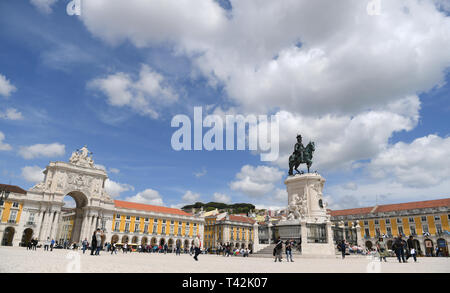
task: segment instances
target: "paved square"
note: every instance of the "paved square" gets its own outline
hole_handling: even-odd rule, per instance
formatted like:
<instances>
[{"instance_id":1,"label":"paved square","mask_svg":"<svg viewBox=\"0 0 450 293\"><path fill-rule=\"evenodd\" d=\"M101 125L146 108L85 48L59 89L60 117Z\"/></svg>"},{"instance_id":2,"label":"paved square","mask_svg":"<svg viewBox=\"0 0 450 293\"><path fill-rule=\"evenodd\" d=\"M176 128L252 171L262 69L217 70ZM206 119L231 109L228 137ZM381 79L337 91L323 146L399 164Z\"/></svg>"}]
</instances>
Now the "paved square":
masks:
<instances>
[{"instance_id":1,"label":"paved square","mask_svg":"<svg viewBox=\"0 0 450 293\"><path fill-rule=\"evenodd\" d=\"M24 273L28 272L43 273L56 273L75 272L90 273L219 273L331 273L357 273L374 272L393 273L397 272L432 273L450 273L450 258L419 258L417 263L411 262L399 264L395 258L388 258L388 262L380 264L378 260L374 260L363 257L350 256L343 260L339 257L331 258L298 258L291 262L274 263L272 258L244 257L227 257L212 255L200 255L197 263L188 255L161 254L133 253L124 254L120 251L116 256L102 251L101 256L90 256L88 252L84 255L79 251L63 250L59 249L52 252L47 252L42 249L35 251L28 251L24 248L16 247L0 247L0 273Z\"/></svg>"}]
</instances>

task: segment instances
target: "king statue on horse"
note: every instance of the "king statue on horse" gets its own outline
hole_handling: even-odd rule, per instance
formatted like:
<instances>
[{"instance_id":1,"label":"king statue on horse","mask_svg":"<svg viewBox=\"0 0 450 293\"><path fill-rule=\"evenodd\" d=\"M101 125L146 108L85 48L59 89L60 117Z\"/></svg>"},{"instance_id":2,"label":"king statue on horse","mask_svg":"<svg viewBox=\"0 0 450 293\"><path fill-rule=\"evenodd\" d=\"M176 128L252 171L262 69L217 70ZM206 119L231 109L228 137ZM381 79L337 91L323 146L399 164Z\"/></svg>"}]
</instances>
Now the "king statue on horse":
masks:
<instances>
[{"instance_id":1,"label":"king statue on horse","mask_svg":"<svg viewBox=\"0 0 450 293\"><path fill-rule=\"evenodd\" d=\"M309 142L307 146L305 147L303 146L302 141L302 137L301 135L297 135L297 142L294 147L294 151L293 153L289 158L289 175L294 175L293 172L294 168L297 172L297 174L299 174L303 173L298 170L299 165L303 163L307 165L308 173L309 173L312 162L313 153L315 150L315 146L314 142Z\"/></svg>"}]
</instances>

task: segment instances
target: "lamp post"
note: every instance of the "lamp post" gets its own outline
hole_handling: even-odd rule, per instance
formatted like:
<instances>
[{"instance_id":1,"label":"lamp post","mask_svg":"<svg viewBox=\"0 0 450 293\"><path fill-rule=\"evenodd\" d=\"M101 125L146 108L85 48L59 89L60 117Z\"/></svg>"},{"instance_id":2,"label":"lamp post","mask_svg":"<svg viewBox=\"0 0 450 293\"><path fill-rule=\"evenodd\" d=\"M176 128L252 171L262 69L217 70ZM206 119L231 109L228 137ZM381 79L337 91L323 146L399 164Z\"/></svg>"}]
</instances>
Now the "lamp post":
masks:
<instances>
[{"instance_id":1,"label":"lamp post","mask_svg":"<svg viewBox=\"0 0 450 293\"><path fill-rule=\"evenodd\" d=\"M6 189L6 186L5 189L0 190L0 201L4 201L4 200L8 199L10 192L10 191Z\"/></svg>"}]
</instances>

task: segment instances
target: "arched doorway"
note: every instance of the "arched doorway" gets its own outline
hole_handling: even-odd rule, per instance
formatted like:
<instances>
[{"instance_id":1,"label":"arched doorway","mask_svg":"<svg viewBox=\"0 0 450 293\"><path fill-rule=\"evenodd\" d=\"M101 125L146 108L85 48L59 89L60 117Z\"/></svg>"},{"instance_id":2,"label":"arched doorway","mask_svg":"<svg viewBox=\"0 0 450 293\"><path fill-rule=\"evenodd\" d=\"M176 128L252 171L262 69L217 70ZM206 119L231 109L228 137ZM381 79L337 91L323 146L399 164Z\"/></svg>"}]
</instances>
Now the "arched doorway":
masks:
<instances>
[{"instance_id":1,"label":"arched doorway","mask_svg":"<svg viewBox=\"0 0 450 293\"><path fill-rule=\"evenodd\" d=\"M4 232L4 233L2 241L2 246L12 246L13 238L14 238L15 230L13 227L7 227Z\"/></svg>"},{"instance_id":2,"label":"arched doorway","mask_svg":"<svg viewBox=\"0 0 450 293\"><path fill-rule=\"evenodd\" d=\"M365 245L368 250L371 250L373 245L371 241L367 241L366 240Z\"/></svg>"},{"instance_id":3,"label":"arched doorway","mask_svg":"<svg viewBox=\"0 0 450 293\"><path fill-rule=\"evenodd\" d=\"M119 239L119 236L117 235L113 235L111 239L111 243L114 244L114 243L118 243Z\"/></svg>"},{"instance_id":4,"label":"arched doorway","mask_svg":"<svg viewBox=\"0 0 450 293\"><path fill-rule=\"evenodd\" d=\"M132 239L131 243L133 244L137 244L138 242L138 237L137 236L133 236Z\"/></svg>"},{"instance_id":5,"label":"arched doorway","mask_svg":"<svg viewBox=\"0 0 450 293\"><path fill-rule=\"evenodd\" d=\"M152 247L156 245L157 245L157 240L154 236L151 240L151 243Z\"/></svg>"},{"instance_id":6,"label":"arched doorway","mask_svg":"<svg viewBox=\"0 0 450 293\"><path fill-rule=\"evenodd\" d=\"M427 239L424 240L425 252L426 256L433 256L434 252L434 245L432 240L427 238Z\"/></svg>"},{"instance_id":7,"label":"arched doorway","mask_svg":"<svg viewBox=\"0 0 450 293\"><path fill-rule=\"evenodd\" d=\"M250 242L250 244L248 244L248 248L251 252L253 250L253 246Z\"/></svg>"},{"instance_id":8,"label":"arched doorway","mask_svg":"<svg viewBox=\"0 0 450 293\"><path fill-rule=\"evenodd\" d=\"M147 245L148 239L148 238L144 236L145 237L142 237L141 241L141 245Z\"/></svg>"},{"instance_id":9,"label":"arched doorway","mask_svg":"<svg viewBox=\"0 0 450 293\"><path fill-rule=\"evenodd\" d=\"M423 255L420 243L417 239L415 239L413 240L414 244L414 245L417 250L417 254L421 256Z\"/></svg>"},{"instance_id":10,"label":"arched doorway","mask_svg":"<svg viewBox=\"0 0 450 293\"><path fill-rule=\"evenodd\" d=\"M239 243L235 243L235 248L239 248Z\"/></svg>"},{"instance_id":11,"label":"arched doorway","mask_svg":"<svg viewBox=\"0 0 450 293\"><path fill-rule=\"evenodd\" d=\"M80 242L82 235L81 236L82 231L81 230L83 226L84 210L88 203L88 200L85 194L79 191L70 191L64 198L64 205L61 210L61 216L60 221L63 221L62 225L72 225L72 227L70 235L65 235L67 239L69 239L71 243L76 242ZM92 236L93 231L85 231L88 232L84 235Z\"/></svg>"},{"instance_id":12,"label":"arched doorway","mask_svg":"<svg viewBox=\"0 0 450 293\"><path fill-rule=\"evenodd\" d=\"M241 245L242 250L243 249L245 248L245 244L243 242Z\"/></svg>"},{"instance_id":13,"label":"arched doorway","mask_svg":"<svg viewBox=\"0 0 450 293\"><path fill-rule=\"evenodd\" d=\"M23 246L27 246L29 242L30 243L33 236L33 229L29 228L28 228L24 230L23 233L21 241L21 245Z\"/></svg>"},{"instance_id":14,"label":"arched doorway","mask_svg":"<svg viewBox=\"0 0 450 293\"><path fill-rule=\"evenodd\" d=\"M438 239L437 240L437 246L439 250L438 251L438 255L436 256L446 256L450 255L448 253L447 241L445 239L441 238L440 238Z\"/></svg>"},{"instance_id":15,"label":"arched doorway","mask_svg":"<svg viewBox=\"0 0 450 293\"><path fill-rule=\"evenodd\" d=\"M174 241L171 237L168 241L168 248L171 249L173 248Z\"/></svg>"},{"instance_id":16,"label":"arched doorway","mask_svg":"<svg viewBox=\"0 0 450 293\"><path fill-rule=\"evenodd\" d=\"M190 248L189 244L189 240L185 240L184 243L184 247L182 248L189 249Z\"/></svg>"},{"instance_id":17,"label":"arched doorway","mask_svg":"<svg viewBox=\"0 0 450 293\"><path fill-rule=\"evenodd\" d=\"M126 235L125 234L122 238L122 242L121 240L122 244L124 244L129 242L129 237Z\"/></svg>"},{"instance_id":18,"label":"arched doorway","mask_svg":"<svg viewBox=\"0 0 450 293\"><path fill-rule=\"evenodd\" d=\"M159 243L161 246L165 246L163 245L166 243L164 238L161 238Z\"/></svg>"}]
</instances>

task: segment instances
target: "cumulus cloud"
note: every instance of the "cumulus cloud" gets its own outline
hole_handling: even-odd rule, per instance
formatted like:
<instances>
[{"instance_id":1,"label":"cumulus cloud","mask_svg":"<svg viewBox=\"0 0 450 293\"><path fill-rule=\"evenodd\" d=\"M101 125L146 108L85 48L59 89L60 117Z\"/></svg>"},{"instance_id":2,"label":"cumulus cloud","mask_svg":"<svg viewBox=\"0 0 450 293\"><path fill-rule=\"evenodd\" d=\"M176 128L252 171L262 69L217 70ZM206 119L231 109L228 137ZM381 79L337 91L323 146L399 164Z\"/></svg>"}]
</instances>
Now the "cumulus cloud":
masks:
<instances>
[{"instance_id":1,"label":"cumulus cloud","mask_svg":"<svg viewBox=\"0 0 450 293\"><path fill-rule=\"evenodd\" d=\"M145 190L138 193L134 196L125 198L126 201L134 202L153 205L163 206L163 201L162 197L159 193L158 191L151 189L145 189Z\"/></svg>"},{"instance_id":2,"label":"cumulus cloud","mask_svg":"<svg viewBox=\"0 0 450 293\"><path fill-rule=\"evenodd\" d=\"M19 148L19 154L25 159L31 159L41 157L54 157L61 156L65 154L65 145L58 143L54 143L50 144L37 144L29 146L24 146Z\"/></svg>"},{"instance_id":3,"label":"cumulus cloud","mask_svg":"<svg viewBox=\"0 0 450 293\"><path fill-rule=\"evenodd\" d=\"M46 14L50 14L52 11L52 6L59 0L30 0L30 3L36 7L39 11Z\"/></svg>"},{"instance_id":4,"label":"cumulus cloud","mask_svg":"<svg viewBox=\"0 0 450 293\"><path fill-rule=\"evenodd\" d=\"M368 167L373 177L378 178L390 178L406 186L413 187L426 187L439 184L445 180L450 179L450 137L442 138L436 135L429 135L424 137L418 138L409 144L408 143L400 142L388 147L371 161Z\"/></svg>"},{"instance_id":5,"label":"cumulus cloud","mask_svg":"<svg viewBox=\"0 0 450 293\"><path fill-rule=\"evenodd\" d=\"M116 174L117 174L121 171L119 169L115 168L111 168L110 167L109 172Z\"/></svg>"},{"instance_id":6,"label":"cumulus cloud","mask_svg":"<svg viewBox=\"0 0 450 293\"><path fill-rule=\"evenodd\" d=\"M0 130L0 151L8 151L12 149L12 147L8 144L3 142L4 138L5 140L5 135Z\"/></svg>"},{"instance_id":7,"label":"cumulus cloud","mask_svg":"<svg viewBox=\"0 0 450 293\"><path fill-rule=\"evenodd\" d=\"M9 120L22 120L23 118L22 113L17 110L18 109L12 108L7 108L4 113L0 113L0 118L6 119Z\"/></svg>"},{"instance_id":8,"label":"cumulus cloud","mask_svg":"<svg viewBox=\"0 0 450 293\"><path fill-rule=\"evenodd\" d=\"M105 189L108 194L112 197L116 197L120 196L121 193L126 191L133 190L134 192L134 187L128 184L121 183L113 181L114 180L107 179L105 182Z\"/></svg>"},{"instance_id":9,"label":"cumulus cloud","mask_svg":"<svg viewBox=\"0 0 450 293\"><path fill-rule=\"evenodd\" d=\"M16 91L16 87L10 83L10 81L6 79L6 78L4 75L0 74L0 95L7 97L11 95L12 92Z\"/></svg>"},{"instance_id":10,"label":"cumulus cloud","mask_svg":"<svg viewBox=\"0 0 450 293\"><path fill-rule=\"evenodd\" d=\"M280 183L284 172L275 167L263 166L256 166L244 165L241 169L239 173L236 174L236 179L230 183L230 187L232 190L239 191L249 196L254 197L261 197L273 191L276 184Z\"/></svg>"},{"instance_id":11,"label":"cumulus cloud","mask_svg":"<svg viewBox=\"0 0 450 293\"><path fill-rule=\"evenodd\" d=\"M44 179L44 175L43 171L45 170L38 166L26 166L22 168L22 172L21 174L24 179L29 182L36 183L42 182Z\"/></svg>"},{"instance_id":12,"label":"cumulus cloud","mask_svg":"<svg viewBox=\"0 0 450 293\"><path fill-rule=\"evenodd\" d=\"M193 203L197 202L200 198L200 194L199 193L195 193L189 190L185 192L185 193L182 197L182 201L188 203Z\"/></svg>"},{"instance_id":13,"label":"cumulus cloud","mask_svg":"<svg viewBox=\"0 0 450 293\"><path fill-rule=\"evenodd\" d=\"M130 108L134 111L142 115L155 119L159 117L158 108L173 104L178 99L178 95L168 84L162 75L154 71L148 65L142 65L138 80L134 81L130 75L122 72L109 75L104 78L98 78L91 81L88 85L89 88L101 91L107 98L107 102L111 105L117 107L122 107L126 106Z\"/></svg>"},{"instance_id":14,"label":"cumulus cloud","mask_svg":"<svg viewBox=\"0 0 450 293\"><path fill-rule=\"evenodd\" d=\"M231 203L231 197L223 193L221 193L215 192L213 195L213 201L222 203L226 203L227 204Z\"/></svg>"},{"instance_id":15,"label":"cumulus cloud","mask_svg":"<svg viewBox=\"0 0 450 293\"><path fill-rule=\"evenodd\" d=\"M195 177L196 177L198 178L203 176L206 175L207 172L206 167L205 169L203 166L202 171L198 172L194 172Z\"/></svg>"}]
</instances>

